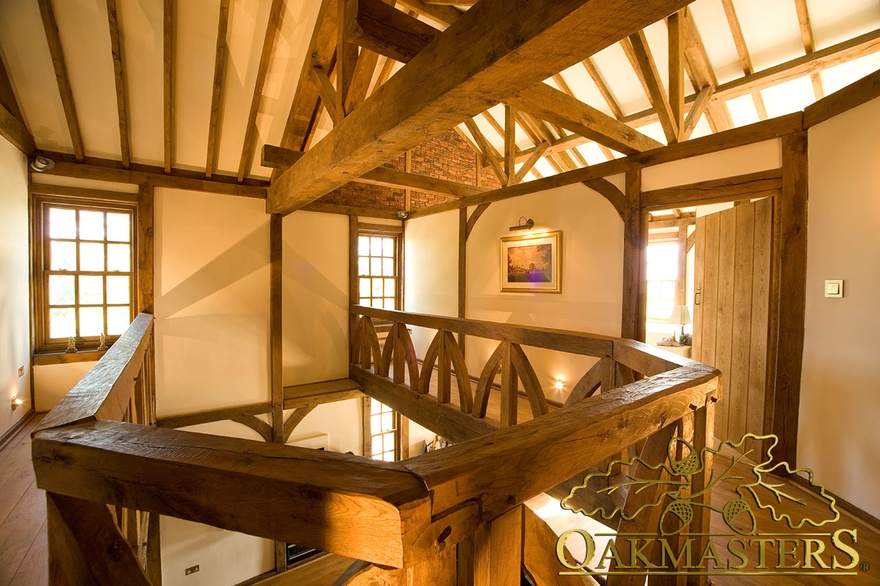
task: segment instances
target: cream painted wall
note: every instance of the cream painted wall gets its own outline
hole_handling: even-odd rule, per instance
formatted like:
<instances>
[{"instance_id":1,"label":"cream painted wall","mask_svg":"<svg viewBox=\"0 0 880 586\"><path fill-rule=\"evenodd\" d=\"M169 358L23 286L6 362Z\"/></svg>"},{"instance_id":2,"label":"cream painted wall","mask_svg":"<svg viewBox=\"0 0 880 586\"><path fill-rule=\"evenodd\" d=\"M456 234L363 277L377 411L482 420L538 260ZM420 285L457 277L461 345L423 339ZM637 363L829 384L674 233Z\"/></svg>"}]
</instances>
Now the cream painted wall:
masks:
<instances>
[{"instance_id":1,"label":"cream painted wall","mask_svg":"<svg viewBox=\"0 0 880 586\"><path fill-rule=\"evenodd\" d=\"M30 333L30 317L29 290L30 278L28 189L27 184L27 157L4 138L0 138L0 236L0 331L0 425L0 437L31 410ZM10 404L14 395L25 401L22 406L13 411ZM22 377L17 374L20 367L24 369Z\"/></svg>"},{"instance_id":2,"label":"cream painted wall","mask_svg":"<svg viewBox=\"0 0 880 586\"><path fill-rule=\"evenodd\" d=\"M292 385L348 377L348 285L349 225L348 216L298 211L283 219L283 298L284 332L283 353L284 385Z\"/></svg>"},{"instance_id":3,"label":"cream painted wall","mask_svg":"<svg viewBox=\"0 0 880 586\"><path fill-rule=\"evenodd\" d=\"M623 222L613 206L604 198L580 183L492 204L478 221L468 241L468 278L467 317L505 323L572 330L607 335L619 335L622 309L623 249ZM500 293L500 238L512 235L508 227L517 224L520 216L535 219L534 231L543 230L562 230L562 294ZM548 398L561 399L551 386L558 379L564 380L566 394L593 363L595 359L535 349L526 350ZM467 348L468 368L477 376L497 343L469 338Z\"/></svg>"},{"instance_id":4,"label":"cream painted wall","mask_svg":"<svg viewBox=\"0 0 880 586\"><path fill-rule=\"evenodd\" d=\"M871 101L809 130L809 182L807 284L804 358L802 378L798 446L798 465L814 469L818 483L876 517L880 516L880 436L877 431L877 419L880 414L880 311L876 308L880 292L880 175L880 100ZM824 279L844 279L844 299L824 298Z\"/></svg>"},{"instance_id":5,"label":"cream painted wall","mask_svg":"<svg viewBox=\"0 0 880 586\"><path fill-rule=\"evenodd\" d=\"M51 410L79 381L97 362L78 362L76 363L49 365L37 365L33 366L34 376L34 385L35 407L38 412L45 412Z\"/></svg>"}]
</instances>

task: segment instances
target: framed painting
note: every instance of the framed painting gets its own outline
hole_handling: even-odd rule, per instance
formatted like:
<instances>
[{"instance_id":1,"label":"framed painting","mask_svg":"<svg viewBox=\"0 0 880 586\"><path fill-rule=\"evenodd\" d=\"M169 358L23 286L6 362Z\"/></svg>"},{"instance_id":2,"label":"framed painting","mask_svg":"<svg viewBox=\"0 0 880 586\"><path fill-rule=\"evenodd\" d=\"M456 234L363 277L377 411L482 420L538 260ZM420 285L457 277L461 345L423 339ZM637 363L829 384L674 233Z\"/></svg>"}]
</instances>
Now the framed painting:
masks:
<instances>
[{"instance_id":1,"label":"framed painting","mask_svg":"<svg viewBox=\"0 0 880 586\"><path fill-rule=\"evenodd\" d=\"M556 231L501 238L501 292L526 292L561 293L561 257L562 231Z\"/></svg>"}]
</instances>

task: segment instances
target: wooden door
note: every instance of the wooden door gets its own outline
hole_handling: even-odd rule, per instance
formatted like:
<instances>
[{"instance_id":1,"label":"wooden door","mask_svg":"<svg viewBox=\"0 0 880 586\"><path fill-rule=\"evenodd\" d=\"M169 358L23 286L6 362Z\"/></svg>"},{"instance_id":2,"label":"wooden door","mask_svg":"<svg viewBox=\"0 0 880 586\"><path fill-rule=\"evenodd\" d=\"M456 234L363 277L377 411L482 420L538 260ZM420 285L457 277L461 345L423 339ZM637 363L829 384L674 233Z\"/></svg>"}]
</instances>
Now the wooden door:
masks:
<instances>
[{"instance_id":1,"label":"wooden door","mask_svg":"<svg viewBox=\"0 0 880 586\"><path fill-rule=\"evenodd\" d=\"M747 432L760 434L769 429L769 411L767 385L769 316L771 275L772 199L768 198L696 219L695 261L694 337L693 359L719 368L723 375L722 397L716 407L715 436L720 439L736 441Z\"/></svg>"}]
</instances>

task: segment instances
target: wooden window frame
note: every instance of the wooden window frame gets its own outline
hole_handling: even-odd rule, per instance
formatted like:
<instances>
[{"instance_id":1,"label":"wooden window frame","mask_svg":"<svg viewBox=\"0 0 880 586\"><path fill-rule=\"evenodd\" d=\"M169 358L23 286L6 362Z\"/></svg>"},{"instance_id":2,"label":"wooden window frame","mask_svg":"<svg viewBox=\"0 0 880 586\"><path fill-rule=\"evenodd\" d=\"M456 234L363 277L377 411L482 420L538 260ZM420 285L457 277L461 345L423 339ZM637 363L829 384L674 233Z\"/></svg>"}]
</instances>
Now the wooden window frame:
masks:
<instances>
[{"instance_id":1,"label":"wooden window frame","mask_svg":"<svg viewBox=\"0 0 880 586\"><path fill-rule=\"evenodd\" d=\"M67 342L60 342L49 337L48 277L51 272L48 267L49 257L48 208L55 207L106 212L128 212L131 218L130 259L130 278L129 296L130 318L134 318L138 308L138 289L139 285L138 262L138 194L100 192L100 196L54 194L51 185L44 189L32 189L32 305L35 364L44 359L56 364L59 353L63 359L59 362L74 362L84 360L96 360L99 356L99 336L77 337L77 354L65 354ZM120 336L107 336L105 340L106 346L111 346ZM72 275L80 275L80 270L68 272Z\"/></svg>"}]
</instances>

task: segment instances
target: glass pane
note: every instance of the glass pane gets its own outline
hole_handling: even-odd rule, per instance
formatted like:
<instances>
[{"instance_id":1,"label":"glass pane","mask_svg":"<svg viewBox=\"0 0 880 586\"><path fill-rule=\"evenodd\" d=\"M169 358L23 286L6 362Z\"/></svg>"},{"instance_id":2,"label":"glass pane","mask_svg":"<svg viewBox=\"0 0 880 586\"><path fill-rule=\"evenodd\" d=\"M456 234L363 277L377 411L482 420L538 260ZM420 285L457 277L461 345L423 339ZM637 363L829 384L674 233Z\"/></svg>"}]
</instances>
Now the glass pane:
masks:
<instances>
[{"instance_id":1,"label":"glass pane","mask_svg":"<svg viewBox=\"0 0 880 586\"><path fill-rule=\"evenodd\" d=\"M370 275L375 276L380 276L382 273L382 258L370 258Z\"/></svg>"},{"instance_id":2,"label":"glass pane","mask_svg":"<svg viewBox=\"0 0 880 586\"><path fill-rule=\"evenodd\" d=\"M131 272L131 266L130 245L126 244L109 244L107 247L107 271Z\"/></svg>"},{"instance_id":3,"label":"glass pane","mask_svg":"<svg viewBox=\"0 0 880 586\"><path fill-rule=\"evenodd\" d=\"M386 278L384 281L384 297L395 297L395 279Z\"/></svg>"},{"instance_id":4,"label":"glass pane","mask_svg":"<svg viewBox=\"0 0 880 586\"><path fill-rule=\"evenodd\" d=\"M51 241L50 248L50 254L51 262L50 266L51 270L76 270L76 243L70 242Z\"/></svg>"},{"instance_id":5,"label":"glass pane","mask_svg":"<svg viewBox=\"0 0 880 586\"><path fill-rule=\"evenodd\" d=\"M382 238L378 237L372 237L370 240L370 252L371 256L382 256Z\"/></svg>"},{"instance_id":6,"label":"glass pane","mask_svg":"<svg viewBox=\"0 0 880 586\"><path fill-rule=\"evenodd\" d=\"M131 321L129 305L124 307L107 307L107 320L108 324L106 333L109 335L121 335L128 327Z\"/></svg>"},{"instance_id":7,"label":"glass pane","mask_svg":"<svg viewBox=\"0 0 880 586\"><path fill-rule=\"evenodd\" d=\"M79 233L80 239L91 240L104 240L104 212L83 211L79 211Z\"/></svg>"},{"instance_id":8,"label":"glass pane","mask_svg":"<svg viewBox=\"0 0 880 586\"><path fill-rule=\"evenodd\" d=\"M394 456L393 452L387 452L389 453L384 453L382 457L382 460L386 462L394 462Z\"/></svg>"},{"instance_id":9,"label":"glass pane","mask_svg":"<svg viewBox=\"0 0 880 586\"><path fill-rule=\"evenodd\" d=\"M381 422L381 427L382 431L389 431L393 429L393 418L391 413L384 413L380 416L382 417Z\"/></svg>"},{"instance_id":10,"label":"glass pane","mask_svg":"<svg viewBox=\"0 0 880 586\"><path fill-rule=\"evenodd\" d=\"M107 213L107 240L119 242L130 242L130 215L125 213Z\"/></svg>"},{"instance_id":11,"label":"glass pane","mask_svg":"<svg viewBox=\"0 0 880 586\"><path fill-rule=\"evenodd\" d=\"M80 336L99 336L104 330L103 311L103 307L81 307L79 311L80 322L79 327Z\"/></svg>"},{"instance_id":12,"label":"glass pane","mask_svg":"<svg viewBox=\"0 0 880 586\"><path fill-rule=\"evenodd\" d=\"M365 256L369 255L369 237L360 236L358 239L358 256Z\"/></svg>"},{"instance_id":13,"label":"glass pane","mask_svg":"<svg viewBox=\"0 0 880 586\"><path fill-rule=\"evenodd\" d=\"M393 310L395 309L395 302L393 298L386 298L384 301L384 309ZM377 307L381 307L382 305L383 304L377 303Z\"/></svg>"},{"instance_id":14,"label":"glass pane","mask_svg":"<svg viewBox=\"0 0 880 586\"><path fill-rule=\"evenodd\" d=\"M361 278L359 281L359 295L362 297L368 297L370 294L370 278Z\"/></svg>"},{"instance_id":15,"label":"glass pane","mask_svg":"<svg viewBox=\"0 0 880 586\"><path fill-rule=\"evenodd\" d=\"M50 238L55 238L76 239L76 211L56 208L50 208L49 213L49 232Z\"/></svg>"},{"instance_id":16,"label":"glass pane","mask_svg":"<svg viewBox=\"0 0 880 586\"><path fill-rule=\"evenodd\" d=\"M74 276L56 275L49 275L49 305L75 305L75 294L74 287L75 285Z\"/></svg>"},{"instance_id":17,"label":"glass pane","mask_svg":"<svg viewBox=\"0 0 880 586\"><path fill-rule=\"evenodd\" d=\"M381 415L377 414L371 416L370 428L372 435L384 430L381 429Z\"/></svg>"},{"instance_id":18,"label":"glass pane","mask_svg":"<svg viewBox=\"0 0 880 586\"><path fill-rule=\"evenodd\" d=\"M383 238L383 256L390 257L394 257L394 239L390 238Z\"/></svg>"},{"instance_id":19,"label":"glass pane","mask_svg":"<svg viewBox=\"0 0 880 586\"><path fill-rule=\"evenodd\" d=\"M104 303L104 288L103 277L99 276L87 276L79 275L79 304L84 305L98 305Z\"/></svg>"},{"instance_id":20,"label":"glass pane","mask_svg":"<svg viewBox=\"0 0 880 586\"><path fill-rule=\"evenodd\" d=\"M382 440L381 436L377 436L372 438L372 453L377 456L382 453Z\"/></svg>"},{"instance_id":21,"label":"glass pane","mask_svg":"<svg viewBox=\"0 0 880 586\"><path fill-rule=\"evenodd\" d=\"M662 297L665 299L672 299L675 294L675 287L676 283L672 281L664 281L662 284Z\"/></svg>"},{"instance_id":22,"label":"glass pane","mask_svg":"<svg viewBox=\"0 0 880 586\"><path fill-rule=\"evenodd\" d=\"M370 301L369 297L361 297L358 304L361 305L369 307L370 305Z\"/></svg>"},{"instance_id":23,"label":"glass pane","mask_svg":"<svg viewBox=\"0 0 880 586\"><path fill-rule=\"evenodd\" d=\"M383 280L379 278L380 279L372 279L372 297L382 297L383 293Z\"/></svg>"},{"instance_id":24,"label":"glass pane","mask_svg":"<svg viewBox=\"0 0 880 586\"><path fill-rule=\"evenodd\" d=\"M381 403L375 400L371 400L370 402L371 406L371 414L376 414L380 413L382 405Z\"/></svg>"},{"instance_id":25,"label":"glass pane","mask_svg":"<svg viewBox=\"0 0 880 586\"><path fill-rule=\"evenodd\" d=\"M389 451L393 453L395 447L394 442L394 434L384 434L383 437L383 445L384 451Z\"/></svg>"},{"instance_id":26,"label":"glass pane","mask_svg":"<svg viewBox=\"0 0 880 586\"><path fill-rule=\"evenodd\" d=\"M369 257L358 257L358 275L369 275Z\"/></svg>"},{"instance_id":27,"label":"glass pane","mask_svg":"<svg viewBox=\"0 0 880 586\"><path fill-rule=\"evenodd\" d=\"M50 338L68 338L75 334L76 325L75 320L74 308L52 308L49 313Z\"/></svg>"},{"instance_id":28,"label":"glass pane","mask_svg":"<svg viewBox=\"0 0 880 586\"><path fill-rule=\"evenodd\" d=\"M394 276L394 263L393 259L389 258L382 258L382 268L383 266L382 274L385 276Z\"/></svg>"},{"instance_id":29,"label":"glass pane","mask_svg":"<svg viewBox=\"0 0 880 586\"><path fill-rule=\"evenodd\" d=\"M80 271L104 271L104 245L96 243L80 243Z\"/></svg>"},{"instance_id":30,"label":"glass pane","mask_svg":"<svg viewBox=\"0 0 880 586\"><path fill-rule=\"evenodd\" d=\"M107 276L107 304L127 304L130 302L129 281L129 276Z\"/></svg>"}]
</instances>

